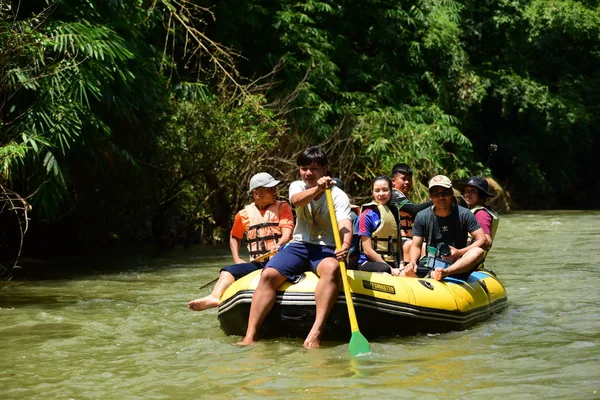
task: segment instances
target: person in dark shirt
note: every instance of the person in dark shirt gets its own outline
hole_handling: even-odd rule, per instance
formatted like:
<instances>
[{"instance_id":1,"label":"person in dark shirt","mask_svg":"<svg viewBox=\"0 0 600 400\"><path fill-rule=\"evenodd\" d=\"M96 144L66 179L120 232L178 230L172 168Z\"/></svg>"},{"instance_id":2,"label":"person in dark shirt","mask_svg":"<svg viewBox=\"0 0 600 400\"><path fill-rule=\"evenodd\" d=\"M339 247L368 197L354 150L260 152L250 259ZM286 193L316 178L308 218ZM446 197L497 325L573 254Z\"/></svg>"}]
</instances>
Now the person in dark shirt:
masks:
<instances>
[{"instance_id":1,"label":"person in dark shirt","mask_svg":"<svg viewBox=\"0 0 600 400\"><path fill-rule=\"evenodd\" d=\"M400 226L402 238L402 250L404 263L408 263L413 234L412 227L414 219L417 213L433 205L432 201L428 201L420 204L414 204L408 197L409 193L412 188L413 170L407 164L399 163L392 168L392 179L393 189L390 204L394 205L398 208L401 222Z\"/></svg>"},{"instance_id":2,"label":"person in dark shirt","mask_svg":"<svg viewBox=\"0 0 600 400\"><path fill-rule=\"evenodd\" d=\"M439 281L446 277L450 276L460 279L466 279L474 269L478 266L485 255L483 248L486 241L485 234L472 213L466 208L452 203L453 196L452 183L446 176L439 175L432 178L429 183L429 193L434 205L418 213L413 224L413 239L410 254L410 262L405 268L406 276L423 276L430 271L419 266L423 251L423 245L426 241L427 248L441 249L444 245L448 252L439 256L445 266L439 268L436 266L431 272L431 277ZM468 244L469 233L474 239L472 243Z\"/></svg>"}]
</instances>

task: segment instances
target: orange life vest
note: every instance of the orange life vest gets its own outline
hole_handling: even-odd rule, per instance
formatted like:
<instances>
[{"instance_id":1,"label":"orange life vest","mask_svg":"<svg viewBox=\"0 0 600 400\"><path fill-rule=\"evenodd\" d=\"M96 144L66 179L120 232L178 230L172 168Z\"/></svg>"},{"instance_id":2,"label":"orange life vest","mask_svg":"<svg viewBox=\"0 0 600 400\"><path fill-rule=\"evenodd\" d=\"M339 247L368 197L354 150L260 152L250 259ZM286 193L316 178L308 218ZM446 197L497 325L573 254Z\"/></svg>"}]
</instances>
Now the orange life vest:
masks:
<instances>
[{"instance_id":1,"label":"orange life vest","mask_svg":"<svg viewBox=\"0 0 600 400\"><path fill-rule=\"evenodd\" d=\"M249 226L246 234L246 238L248 242L248 250L251 258L255 258L276 248L278 240L283 235L279 223L279 208L282 201L276 201L273 205L269 206L262 216L255 204L245 206L249 222Z\"/></svg>"}]
</instances>

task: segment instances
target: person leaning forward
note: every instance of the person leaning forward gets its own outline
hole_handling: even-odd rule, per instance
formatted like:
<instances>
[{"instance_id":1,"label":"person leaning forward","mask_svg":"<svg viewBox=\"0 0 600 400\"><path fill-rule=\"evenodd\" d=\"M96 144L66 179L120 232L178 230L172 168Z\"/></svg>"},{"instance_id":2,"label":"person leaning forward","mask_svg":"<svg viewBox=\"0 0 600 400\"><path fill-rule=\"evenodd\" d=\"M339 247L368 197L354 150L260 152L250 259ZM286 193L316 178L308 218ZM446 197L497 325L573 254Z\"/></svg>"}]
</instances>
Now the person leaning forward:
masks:
<instances>
[{"instance_id":1,"label":"person leaning forward","mask_svg":"<svg viewBox=\"0 0 600 400\"><path fill-rule=\"evenodd\" d=\"M297 159L301 180L293 182L289 189L290 202L296 207L297 222L294 231L292 241L275 255L268 263L263 270L252 300L246 334L240 345L250 345L258 339L258 334L264 320L275 304L277 288L287 280L295 282L304 271L313 270L320 277L315 290L316 315L314 323L304 342L304 347L308 348L319 347L326 320L339 294L339 260L345 258L351 245L352 233L350 214L350 203L347 195L341 190L333 185L331 177L327 176L327 157L319 147L310 147L301 153ZM335 251L335 243L325 193L326 188L331 188L335 212L343 244L341 249Z\"/></svg>"},{"instance_id":2,"label":"person leaning forward","mask_svg":"<svg viewBox=\"0 0 600 400\"><path fill-rule=\"evenodd\" d=\"M413 224L413 240L410 252L410 263L405 269L407 276L424 276L428 271L420 268L418 273L417 268L422 255L423 243L427 240L427 246L439 247L444 244L449 246L450 254L439 257L450 265L445 268L435 268L431 273L431 277L439 281L446 277L450 276L461 279L466 279L484 257L485 253L482 247L486 240L484 233L474 216L468 209L452 203L453 193L451 180L445 176L439 175L432 178L429 183L429 194L434 206L418 213ZM470 245L466 244L470 233L474 240Z\"/></svg>"},{"instance_id":3,"label":"person leaning forward","mask_svg":"<svg viewBox=\"0 0 600 400\"><path fill-rule=\"evenodd\" d=\"M246 206L236 214L233 226L230 235L230 248L234 263L222 269L213 290L208 296L190 301L187 306L192 310L201 311L218 306L220 298L228 286L238 279L254 271L263 268L268 260L260 262L246 262L239 255L241 241L245 234L248 244L248 250L252 260L282 246L291 240L294 221L292 210L288 203L277 200L277 191L276 187L281 181L275 179L269 174L264 171L253 176L250 181L248 192L254 202Z\"/></svg>"}]
</instances>

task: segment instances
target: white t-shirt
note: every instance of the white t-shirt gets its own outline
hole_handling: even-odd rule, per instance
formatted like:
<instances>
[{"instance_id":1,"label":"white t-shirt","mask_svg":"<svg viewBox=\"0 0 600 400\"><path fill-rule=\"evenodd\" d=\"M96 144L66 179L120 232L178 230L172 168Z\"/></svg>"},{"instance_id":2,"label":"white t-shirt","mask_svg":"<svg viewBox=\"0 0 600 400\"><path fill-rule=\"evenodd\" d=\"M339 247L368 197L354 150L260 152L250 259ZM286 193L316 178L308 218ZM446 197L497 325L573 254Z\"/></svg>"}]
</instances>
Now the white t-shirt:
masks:
<instances>
[{"instance_id":1,"label":"white t-shirt","mask_svg":"<svg viewBox=\"0 0 600 400\"><path fill-rule=\"evenodd\" d=\"M297 219L293 234L293 241L309 243L327 246L334 248L335 244L325 193L323 193L318 200L313 200L305 206L301 207L296 207L296 215ZM342 190L334 186L332 189L332 195L336 217L338 223L345 219L351 219L350 213L351 211L349 198ZM309 188L303 181L295 181L290 184L289 193L290 204L292 196Z\"/></svg>"}]
</instances>

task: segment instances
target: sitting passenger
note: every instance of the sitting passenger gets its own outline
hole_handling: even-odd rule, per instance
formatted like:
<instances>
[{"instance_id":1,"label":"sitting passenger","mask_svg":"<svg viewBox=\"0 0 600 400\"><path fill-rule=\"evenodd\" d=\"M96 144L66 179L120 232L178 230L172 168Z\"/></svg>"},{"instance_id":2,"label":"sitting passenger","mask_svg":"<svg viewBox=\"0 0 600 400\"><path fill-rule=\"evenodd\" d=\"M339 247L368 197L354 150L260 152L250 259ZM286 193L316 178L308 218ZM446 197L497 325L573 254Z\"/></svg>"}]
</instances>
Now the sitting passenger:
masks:
<instances>
[{"instance_id":1,"label":"sitting passenger","mask_svg":"<svg viewBox=\"0 0 600 400\"><path fill-rule=\"evenodd\" d=\"M489 208L485 207L487 198L495 197L489 191L489 184L485 178L478 176L473 176L464 184L458 184L457 187L461 190L466 203L468 207L474 215L484 232L486 237L486 242L483 247L486 251L490 249L499 224L499 215Z\"/></svg>"},{"instance_id":2,"label":"sitting passenger","mask_svg":"<svg viewBox=\"0 0 600 400\"><path fill-rule=\"evenodd\" d=\"M357 262L350 260L348 269L355 269L373 272L385 272L394 275L402 275L402 260L400 256L400 241L398 209L394 206L389 206L392 189L392 183L389 177L379 176L373 181L372 194L374 201L363 206L359 217L358 230L360 241L360 254Z\"/></svg>"},{"instance_id":3,"label":"sitting passenger","mask_svg":"<svg viewBox=\"0 0 600 400\"><path fill-rule=\"evenodd\" d=\"M247 206L236 214L230 237L230 248L234 264L224 267L220 272L218 280L212 292L207 296L188 302L188 308L195 311L201 311L218 306L220 298L228 287L236 280L265 266L269 259L258 262L245 262L240 256L240 247L242 239L245 235L248 242L248 249L252 259L257 259L273 250L277 249L291 240L294 221L291 207L284 201L277 200L277 186L280 182L267 173L262 172L253 176L250 181L249 194L253 198L253 203Z\"/></svg>"},{"instance_id":4,"label":"sitting passenger","mask_svg":"<svg viewBox=\"0 0 600 400\"><path fill-rule=\"evenodd\" d=\"M431 271L431 277L439 281L449 276L465 280L484 258L485 253L482 247L486 241L485 235L474 216L469 210L452 202L453 197L452 182L445 176L439 175L432 178L429 183L429 193L434 205L418 213L413 224L413 238L410 256L410 263L405 267L406 276L424 276ZM429 269L421 260L428 260L422 254L423 244L425 240L428 247L447 250L438 257L448 265L444 268ZM474 240L470 245L467 241L470 233Z\"/></svg>"},{"instance_id":5,"label":"sitting passenger","mask_svg":"<svg viewBox=\"0 0 600 400\"><path fill-rule=\"evenodd\" d=\"M417 213L433 205L432 201L428 201L420 204L415 204L407 197L413 185L413 170L407 164L399 163L392 168L392 181L393 187L391 204L396 205L399 211L399 215L401 220L400 225L402 240L402 245L401 252L403 261L408 263L409 259L410 248L412 243L412 224Z\"/></svg>"}]
</instances>

